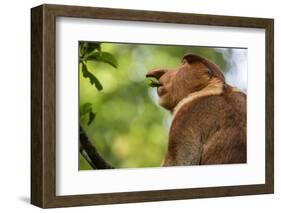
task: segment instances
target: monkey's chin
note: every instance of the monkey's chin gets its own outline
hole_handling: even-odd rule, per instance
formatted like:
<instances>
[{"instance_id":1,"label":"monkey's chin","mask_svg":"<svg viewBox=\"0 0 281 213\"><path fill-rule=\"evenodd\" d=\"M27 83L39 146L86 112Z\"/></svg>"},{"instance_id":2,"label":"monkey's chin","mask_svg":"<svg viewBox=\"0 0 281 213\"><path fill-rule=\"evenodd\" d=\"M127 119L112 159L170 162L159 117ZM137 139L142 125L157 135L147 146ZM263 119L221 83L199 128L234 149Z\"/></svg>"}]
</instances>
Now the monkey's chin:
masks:
<instances>
[{"instance_id":1,"label":"monkey's chin","mask_svg":"<svg viewBox=\"0 0 281 213\"><path fill-rule=\"evenodd\" d=\"M161 97L160 97L159 101L159 105L168 110L172 111L174 107L172 103L171 105L171 101L169 101L169 100L165 95Z\"/></svg>"}]
</instances>

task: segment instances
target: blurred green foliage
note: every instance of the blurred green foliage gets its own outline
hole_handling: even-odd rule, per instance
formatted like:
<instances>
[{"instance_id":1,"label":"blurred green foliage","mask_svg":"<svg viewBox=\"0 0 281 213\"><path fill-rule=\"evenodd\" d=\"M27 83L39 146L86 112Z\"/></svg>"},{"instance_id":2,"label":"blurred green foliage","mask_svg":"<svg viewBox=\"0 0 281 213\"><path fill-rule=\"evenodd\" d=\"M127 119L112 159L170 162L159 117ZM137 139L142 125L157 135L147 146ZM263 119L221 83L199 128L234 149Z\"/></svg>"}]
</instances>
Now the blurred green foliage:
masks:
<instances>
[{"instance_id":1,"label":"blurred green foliage","mask_svg":"<svg viewBox=\"0 0 281 213\"><path fill-rule=\"evenodd\" d=\"M171 117L170 113L158 105L158 99L155 88L149 87L145 79L145 75L147 71L153 68L172 68L180 65L183 55L187 53L192 53L204 56L213 61L220 66L222 70L225 70L227 65L222 54L214 48L185 46L149 45L124 44L112 43L94 43L95 49L91 59L86 62L87 70L91 74L98 80L102 87L101 89L94 80L90 84L87 75L85 76L84 71L80 72L80 121L89 138L95 145L102 156L116 168L120 168L155 167L160 166L165 154L167 148L169 125L170 127ZM91 169L91 168L80 154L79 168L82 170ZM81 116L81 111L86 112L92 112L94 115L92 122L89 123L89 117ZM108 54L101 59L102 55L97 53L100 51Z\"/></svg>"}]
</instances>

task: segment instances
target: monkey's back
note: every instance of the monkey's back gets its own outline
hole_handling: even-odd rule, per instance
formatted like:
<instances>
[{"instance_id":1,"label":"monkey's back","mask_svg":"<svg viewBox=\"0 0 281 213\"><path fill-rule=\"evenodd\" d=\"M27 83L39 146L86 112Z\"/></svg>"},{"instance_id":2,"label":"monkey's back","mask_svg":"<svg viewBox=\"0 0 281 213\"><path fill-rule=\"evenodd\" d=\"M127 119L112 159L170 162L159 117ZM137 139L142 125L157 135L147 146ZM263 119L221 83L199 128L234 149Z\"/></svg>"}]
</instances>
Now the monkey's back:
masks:
<instances>
[{"instance_id":1,"label":"monkey's back","mask_svg":"<svg viewBox=\"0 0 281 213\"><path fill-rule=\"evenodd\" d=\"M171 128L169 142L169 152L167 162L176 162L172 165L188 165L186 160L180 158L185 154L179 154L189 147L200 146L198 156L199 160L191 162L190 164L200 164L204 165L209 164L219 164L242 163L246 163L246 95L240 92L228 92L221 95L216 95L203 97L188 104L181 109L175 117ZM179 126L181 126L181 132L179 132ZM192 136L189 135L192 131Z\"/></svg>"},{"instance_id":2,"label":"monkey's back","mask_svg":"<svg viewBox=\"0 0 281 213\"><path fill-rule=\"evenodd\" d=\"M219 164L242 163L246 163L246 99L246 95L240 92L232 92L223 96L219 99L223 99L222 106L218 106L217 113L220 113L216 122L216 129L206 140L203 145L202 154L200 164ZM214 103L215 106L218 105Z\"/></svg>"}]
</instances>

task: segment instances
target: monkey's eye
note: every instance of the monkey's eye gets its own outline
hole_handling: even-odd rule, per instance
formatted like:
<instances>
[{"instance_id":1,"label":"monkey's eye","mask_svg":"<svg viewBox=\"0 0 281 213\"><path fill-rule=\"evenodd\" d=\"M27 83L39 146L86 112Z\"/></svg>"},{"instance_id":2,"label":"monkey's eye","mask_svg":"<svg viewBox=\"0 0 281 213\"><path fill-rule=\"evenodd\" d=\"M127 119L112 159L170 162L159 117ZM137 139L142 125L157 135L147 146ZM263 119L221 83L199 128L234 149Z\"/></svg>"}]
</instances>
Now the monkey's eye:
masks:
<instances>
[{"instance_id":1,"label":"monkey's eye","mask_svg":"<svg viewBox=\"0 0 281 213\"><path fill-rule=\"evenodd\" d=\"M211 77L213 74L211 69L207 68L208 75Z\"/></svg>"},{"instance_id":2,"label":"monkey's eye","mask_svg":"<svg viewBox=\"0 0 281 213\"><path fill-rule=\"evenodd\" d=\"M187 60L185 59L182 60L182 64L183 66L186 62L187 64Z\"/></svg>"}]
</instances>

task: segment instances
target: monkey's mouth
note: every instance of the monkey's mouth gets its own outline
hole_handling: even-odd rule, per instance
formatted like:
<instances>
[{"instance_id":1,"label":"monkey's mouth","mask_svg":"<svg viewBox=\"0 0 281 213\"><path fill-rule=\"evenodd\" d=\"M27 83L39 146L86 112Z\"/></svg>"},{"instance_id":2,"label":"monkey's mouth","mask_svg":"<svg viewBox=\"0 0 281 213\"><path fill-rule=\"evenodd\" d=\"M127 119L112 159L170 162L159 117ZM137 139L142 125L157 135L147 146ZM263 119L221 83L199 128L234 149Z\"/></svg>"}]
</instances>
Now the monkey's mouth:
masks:
<instances>
[{"instance_id":1,"label":"monkey's mouth","mask_svg":"<svg viewBox=\"0 0 281 213\"><path fill-rule=\"evenodd\" d=\"M164 93L165 95L167 91L163 85L161 83L161 85L157 87L157 92L159 96L159 97L164 95Z\"/></svg>"},{"instance_id":2,"label":"monkey's mouth","mask_svg":"<svg viewBox=\"0 0 281 213\"><path fill-rule=\"evenodd\" d=\"M157 92L159 97L163 96L167 91L166 90L164 86L158 79L153 76L154 77L148 76L147 80L149 81L148 84L151 87L157 87Z\"/></svg>"}]
</instances>

